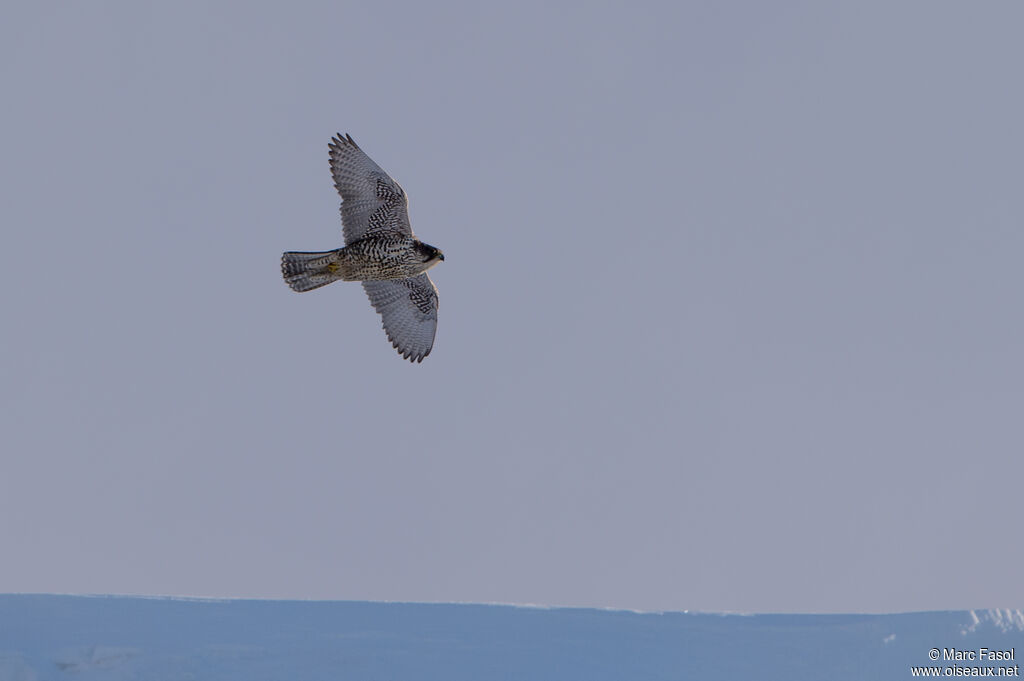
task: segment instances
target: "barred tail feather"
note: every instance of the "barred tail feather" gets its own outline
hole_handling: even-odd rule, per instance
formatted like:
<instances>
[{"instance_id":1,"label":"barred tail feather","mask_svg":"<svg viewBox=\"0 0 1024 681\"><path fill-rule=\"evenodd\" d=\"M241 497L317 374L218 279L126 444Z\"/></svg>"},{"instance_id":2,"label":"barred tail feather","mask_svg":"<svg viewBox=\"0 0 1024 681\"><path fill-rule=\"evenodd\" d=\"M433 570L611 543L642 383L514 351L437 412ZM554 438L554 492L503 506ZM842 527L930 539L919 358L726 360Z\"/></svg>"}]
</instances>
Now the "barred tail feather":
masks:
<instances>
[{"instance_id":1,"label":"barred tail feather","mask_svg":"<svg viewBox=\"0 0 1024 681\"><path fill-rule=\"evenodd\" d=\"M338 250L323 252L286 252L282 254L281 265L283 277L291 289L297 292L303 292L313 290L338 280L342 279L338 261Z\"/></svg>"}]
</instances>

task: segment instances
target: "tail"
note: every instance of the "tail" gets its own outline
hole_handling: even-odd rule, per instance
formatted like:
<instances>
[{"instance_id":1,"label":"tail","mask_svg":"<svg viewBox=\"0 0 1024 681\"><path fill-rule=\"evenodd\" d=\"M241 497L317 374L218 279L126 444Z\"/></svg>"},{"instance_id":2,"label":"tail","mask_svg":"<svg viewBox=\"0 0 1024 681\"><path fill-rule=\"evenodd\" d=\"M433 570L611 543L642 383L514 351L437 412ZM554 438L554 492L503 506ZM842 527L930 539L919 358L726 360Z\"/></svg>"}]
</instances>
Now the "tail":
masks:
<instances>
[{"instance_id":1,"label":"tail","mask_svg":"<svg viewBox=\"0 0 1024 681\"><path fill-rule=\"evenodd\" d=\"M282 255L281 266L283 277L291 289L297 292L303 292L313 290L338 280L342 279L339 265L338 250L323 252L286 252Z\"/></svg>"}]
</instances>

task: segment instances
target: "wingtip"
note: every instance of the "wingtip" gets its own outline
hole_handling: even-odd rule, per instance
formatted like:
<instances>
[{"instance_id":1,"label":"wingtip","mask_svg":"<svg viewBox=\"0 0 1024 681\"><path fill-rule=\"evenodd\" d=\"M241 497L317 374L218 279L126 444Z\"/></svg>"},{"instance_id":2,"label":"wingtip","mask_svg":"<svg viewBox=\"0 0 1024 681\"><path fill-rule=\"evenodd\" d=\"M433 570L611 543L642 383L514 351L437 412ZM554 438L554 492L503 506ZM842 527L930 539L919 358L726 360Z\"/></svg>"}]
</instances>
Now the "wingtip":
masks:
<instances>
[{"instance_id":1,"label":"wingtip","mask_svg":"<svg viewBox=\"0 0 1024 681\"><path fill-rule=\"evenodd\" d=\"M359 148L354 139L347 133L343 134L338 131L331 139L328 146L332 150L339 150L346 145L351 146L358 149Z\"/></svg>"},{"instance_id":2,"label":"wingtip","mask_svg":"<svg viewBox=\"0 0 1024 681\"><path fill-rule=\"evenodd\" d=\"M423 359L429 355L432 349L431 347L421 354L417 355L414 351L409 349L403 350L397 341L393 339L389 336L389 340L391 340L393 346L402 358L411 362L412 363L422 363Z\"/></svg>"}]
</instances>

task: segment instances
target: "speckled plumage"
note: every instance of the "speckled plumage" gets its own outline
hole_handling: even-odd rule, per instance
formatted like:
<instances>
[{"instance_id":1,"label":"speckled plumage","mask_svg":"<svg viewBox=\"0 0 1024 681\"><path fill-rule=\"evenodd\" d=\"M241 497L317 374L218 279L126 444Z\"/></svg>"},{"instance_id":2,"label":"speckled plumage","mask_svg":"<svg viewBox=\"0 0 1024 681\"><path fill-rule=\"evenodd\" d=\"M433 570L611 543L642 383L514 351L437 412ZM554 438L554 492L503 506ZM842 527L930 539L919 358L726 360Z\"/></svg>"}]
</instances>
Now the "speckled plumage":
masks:
<instances>
[{"instance_id":1,"label":"speckled plumage","mask_svg":"<svg viewBox=\"0 0 1024 681\"><path fill-rule=\"evenodd\" d=\"M286 282L294 291L305 292L339 280L361 281L376 311L381 314L384 328L393 345L404 358L419 362L430 353L436 332L438 299L436 288L424 272L445 259L441 251L416 239L409 222L407 197L401 187L367 156L348 135L343 137L339 134L329 143L330 165L336 188L342 198L341 213L346 247L326 252L285 252L282 257L282 273Z\"/></svg>"}]
</instances>

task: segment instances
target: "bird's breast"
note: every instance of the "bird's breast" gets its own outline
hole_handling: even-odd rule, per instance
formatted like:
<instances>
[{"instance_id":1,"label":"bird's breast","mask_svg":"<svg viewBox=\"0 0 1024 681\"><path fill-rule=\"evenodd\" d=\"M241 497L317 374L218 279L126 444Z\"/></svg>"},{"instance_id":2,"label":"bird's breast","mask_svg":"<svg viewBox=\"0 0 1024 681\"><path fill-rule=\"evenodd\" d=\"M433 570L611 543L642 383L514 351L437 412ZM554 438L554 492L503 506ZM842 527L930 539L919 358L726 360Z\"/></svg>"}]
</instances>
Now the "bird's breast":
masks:
<instances>
[{"instance_id":1,"label":"bird's breast","mask_svg":"<svg viewBox=\"0 0 1024 681\"><path fill-rule=\"evenodd\" d=\"M430 263L424 263L415 248L412 239L383 238L362 240L348 246L341 251L343 276L347 280L369 281L408 278L426 270Z\"/></svg>"}]
</instances>

